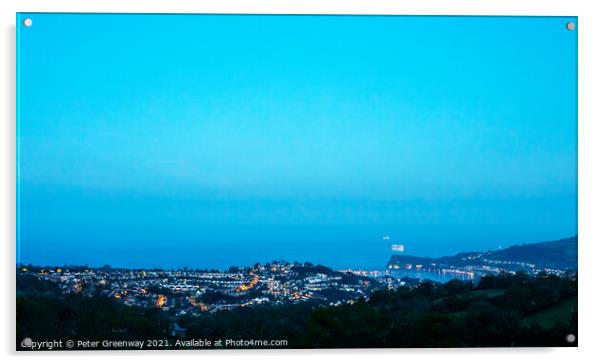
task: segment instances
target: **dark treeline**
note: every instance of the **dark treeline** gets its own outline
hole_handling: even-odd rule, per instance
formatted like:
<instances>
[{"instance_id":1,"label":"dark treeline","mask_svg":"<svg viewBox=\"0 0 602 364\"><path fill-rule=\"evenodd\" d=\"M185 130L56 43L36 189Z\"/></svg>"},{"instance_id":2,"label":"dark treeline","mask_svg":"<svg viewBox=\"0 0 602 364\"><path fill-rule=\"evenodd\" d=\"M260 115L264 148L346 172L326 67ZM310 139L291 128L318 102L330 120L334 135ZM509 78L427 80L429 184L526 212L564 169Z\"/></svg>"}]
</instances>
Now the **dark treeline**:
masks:
<instances>
[{"instance_id":1,"label":"dark treeline","mask_svg":"<svg viewBox=\"0 0 602 364\"><path fill-rule=\"evenodd\" d=\"M187 339L288 339L289 348L415 347L547 346L575 346L578 342L566 343L566 334L577 334L577 278L548 275L531 276L519 273L483 277L475 287L472 283L454 280L444 284L424 282L413 288L403 287L393 291L382 290L374 292L369 299L334 307L308 303L247 307L194 317L186 316L175 319L155 308L143 309L127 307L109 298L84 298L80 296L61 296L45 283L30 280L18 281L17 314L17 343L27 336L36 340L69 339L135 339L170 338L170 328L176 320L180 326L187 328Z\"/></svg>"}]
</instances>

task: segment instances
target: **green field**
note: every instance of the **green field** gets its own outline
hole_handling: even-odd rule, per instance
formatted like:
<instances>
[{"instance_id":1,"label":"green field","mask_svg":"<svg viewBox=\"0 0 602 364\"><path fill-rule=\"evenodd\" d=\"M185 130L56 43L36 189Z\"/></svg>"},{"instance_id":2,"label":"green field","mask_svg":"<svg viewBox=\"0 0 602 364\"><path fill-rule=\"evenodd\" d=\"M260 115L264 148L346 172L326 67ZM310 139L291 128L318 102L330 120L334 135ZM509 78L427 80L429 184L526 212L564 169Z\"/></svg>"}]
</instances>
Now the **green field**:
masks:
<instances>
[{"instance_id":1,"label":"green field","mask_svg":"<svg viewBox=\"0 0 602 364\"><path fill-rule=\"evenodd\" d=\"M440 302L447 298L458 297L473 299L479 298L484 299L489 299L501 295L505 292L505 289L479 289L481 290L476 290L448 296L435 300L435 302Z\"/></svg>"},{"instance_id":2,"label":"green field","mask_svg":"<svg viewBox=\"0 0 602 364\"><path fill-rule=\"evenodd\" d=\"M532 315L525 319L528 324L535 323L545 329L549 329L558 323L566 322L570 320L573 312L577 310L577 298L575 297L564 301L554 306Z\"/></svg>"},{"instance_id":3,"label":"green field","mask_svg":"<svg viewBox=\"0 0 602 364\"><path fill-rule=\"evenodd\" d=\"M477 290L473 291L470 293L473 298L482 297L487 298L491 298L502 295L505 291L505 289L483 289L481 290Z\"/></svg>"}]
</instances>

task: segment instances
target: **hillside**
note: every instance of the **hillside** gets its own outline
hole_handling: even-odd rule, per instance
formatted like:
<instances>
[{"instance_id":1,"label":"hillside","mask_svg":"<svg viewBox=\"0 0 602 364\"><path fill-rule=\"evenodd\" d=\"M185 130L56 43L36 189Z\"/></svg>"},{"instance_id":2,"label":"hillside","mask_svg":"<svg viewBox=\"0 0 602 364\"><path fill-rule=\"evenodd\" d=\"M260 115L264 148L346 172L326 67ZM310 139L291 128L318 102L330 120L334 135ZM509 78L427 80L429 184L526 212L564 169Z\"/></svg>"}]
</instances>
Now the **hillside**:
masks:
<instances>
[{"instance_id":1,"label":"hillside","mask_svg":"<svg viewBox=\"0 0 602 364\"><path fill-rule=\"evenodd\" d=\"M560 269L577 269L577 249L578 237L573 237L555 241L543 242L531 244L516 245L505 249L490 252L486 255L493 260L507 260L529 262L537 266Z\"/></svg>"},{"instance_id":2,"label":"hillside","mask_svg":"<svg viewBox=\"0 0 602 364\"><path fill-rule=\"evenodd\" d=\"M417 265L421 265L425 267L455 267L460 268L486 266L514 270L550 269L559 270L577 270L578 236L559 240L511 246L507 248L493 251L460 253L453 256L447 256L436 258L423 257L406 255L393 255L388 263L388 268L399 269L411 269Z\"/></svg>"}]
</instances>

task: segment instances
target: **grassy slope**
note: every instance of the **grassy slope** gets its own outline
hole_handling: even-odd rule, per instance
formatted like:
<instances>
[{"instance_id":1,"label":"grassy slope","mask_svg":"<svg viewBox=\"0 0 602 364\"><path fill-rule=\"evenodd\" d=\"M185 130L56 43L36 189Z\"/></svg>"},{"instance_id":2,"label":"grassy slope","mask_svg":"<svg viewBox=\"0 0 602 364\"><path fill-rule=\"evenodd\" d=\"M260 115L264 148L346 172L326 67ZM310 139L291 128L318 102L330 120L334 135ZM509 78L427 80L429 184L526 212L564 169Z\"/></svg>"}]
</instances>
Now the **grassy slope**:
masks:
<instances>
[{"instance_id":1,"label":"grassy slope","mask_svg":"<svg viewBox=\"0 0 602 364\"><path fill-rule=\"evenodd\" d=\"M505 289L483 289L481 290L472 291L470 296L474 297L483 296L487 298L492 298L501 295L505 292Z\"/></svg>"},{"instance_id":2,"label":"grassy slope","mask_svg":"<svg viewBox=\"0 0 602 364\"><path fill-rule=\"evenodd\" d=\"M526 318L526 323L535 323L539 324L542 328L547 329L552 328L556 323L565 322L569 320L573 311L577 309L577 298L575 297L564 301L554 306L542 311L532 315Z\"/></svg>"}]
</instances>

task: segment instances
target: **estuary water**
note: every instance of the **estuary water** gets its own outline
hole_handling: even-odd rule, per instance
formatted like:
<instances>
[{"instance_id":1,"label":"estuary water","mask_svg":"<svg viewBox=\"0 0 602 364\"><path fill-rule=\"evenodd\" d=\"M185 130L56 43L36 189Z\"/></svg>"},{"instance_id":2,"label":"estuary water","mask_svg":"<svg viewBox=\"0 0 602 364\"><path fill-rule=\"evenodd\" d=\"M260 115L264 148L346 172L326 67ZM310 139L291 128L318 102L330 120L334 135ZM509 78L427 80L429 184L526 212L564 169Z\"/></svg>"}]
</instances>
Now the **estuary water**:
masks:
<instances>
[{"instance_id":1,"label":"estuary water","mask_svg":"<svg viewBox=\"0 0 602 364\"><path fill-rule=\"evenodd\" d=\"M437 282L444 283L453 279L466 280L464 281L472 280L473 276L466 274L457 273L445 271L437 270L390 270L390 275L397 278L402 278L406 277L410 278L423 280L428 279Z\"/></svg>"}]
</instances>

